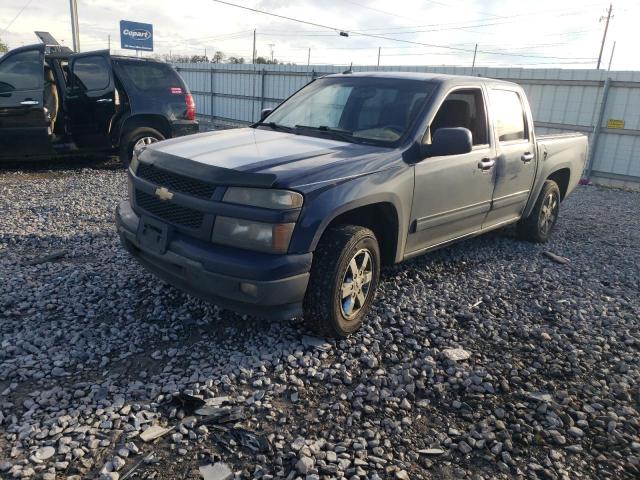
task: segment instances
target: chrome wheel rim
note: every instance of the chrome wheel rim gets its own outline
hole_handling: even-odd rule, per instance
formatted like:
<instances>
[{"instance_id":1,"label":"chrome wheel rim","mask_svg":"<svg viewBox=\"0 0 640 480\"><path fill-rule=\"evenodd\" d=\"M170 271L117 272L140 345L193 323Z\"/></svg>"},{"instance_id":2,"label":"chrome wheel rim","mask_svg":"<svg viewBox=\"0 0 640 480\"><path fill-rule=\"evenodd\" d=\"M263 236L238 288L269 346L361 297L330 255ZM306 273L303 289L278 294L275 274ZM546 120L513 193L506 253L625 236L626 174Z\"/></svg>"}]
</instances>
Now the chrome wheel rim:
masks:
<instances>
[{"instance_id":1,"label":"chrome wheel rim","mask_svg":"<svg viewBox=\"0 0 640 480\"><path fill-rule=\"evenodd\" d=\"M149 137L143 137L141 138L135 143L134 148L134 152L138 150L148 146L159 141L157 138L148 136Z\"/></svg>"},{"instance_id":2,"label":"chrome wheel rim","mask_svg":"<svg viewBox=\"0 0 640 480\"><path fill-rule=\"evenodd\" d=\"M540 214L539 225L540 230L545 236L549 233L556 221L558 213L558 199L554 193L549 193L545 198L543 202Z\"/></svg>"},{"instance_id":3,"label":"chrome wheel rim","mask_svg":"<svg viewBox=\"0 0 640 480\"><path fill-rule=\"evenodd\" d=\"M360 249L355 254L350 261L344 274L340 290L341 308L343 316L347 319L351 319L355 317L364 306L371 290L371 284L373 277L373 264L370 252L366 249Z\"/></svg>"}]
</instances>

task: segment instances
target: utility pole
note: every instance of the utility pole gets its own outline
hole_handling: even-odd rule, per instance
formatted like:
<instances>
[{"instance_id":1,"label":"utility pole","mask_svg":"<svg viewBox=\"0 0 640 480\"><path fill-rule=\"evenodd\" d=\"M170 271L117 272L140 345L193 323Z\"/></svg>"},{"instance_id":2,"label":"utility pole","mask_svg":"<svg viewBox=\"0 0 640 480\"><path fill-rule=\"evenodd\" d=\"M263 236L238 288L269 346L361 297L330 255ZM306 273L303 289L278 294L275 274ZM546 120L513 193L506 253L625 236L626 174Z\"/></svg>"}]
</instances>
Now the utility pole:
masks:
<instances>
[{"instance_id":1,"label":"utility pole","mask_svg":"<svg viewBox=\"0 0 640 480\"><path fill-rule=\"evenodd\" d=\"M271 60L273 63L274 59L274 48L275 44L271 43L267 45L270 47Z\"/></svg>"},{"instance_id":2,"label":"utility pole","mask_svg":"<svg viewBox=\"0 0 640 480\"><path fill-rule=\"evenodd\" d=\"M381 48L379 45L378 51L377 64L378 69L380 65Z\"/></svg>"},{"instance_id":3,"label":"utility pole","mask_svg":"<svg viewBox=\"0 0 640 480\"><path fill-rule=\"evenodd\" d=\"M255 64L256 60L256 29L254 29L253 34L253 38L252 63Z\"/></svg>"},{"instance_id":4,"label":"utility pole","mask_svg":"<svg viewBox=\"0 0 640 480\"><path fill-rule=\"evenodd\" d=\"M472 65L472 73L474 72L475 66L477 51L478 44L476 42L475 46L473 58Z\"/></svg>"},{"instance_id":5,"label":"utility pole","mask_svg":"<svg viewBox=\"0 0 640 480\"><path fill-rule=\"evenodd\" d=\"M310 61L311 49L309 46L308 51L308 61L307 66L309 67L310 65Z\"/></svg>"},{"instance_id":6,"label":"utility pole","mask_svg":"<svg viewBox=\"0 0 640 480\"><path fill-rule=\"evenodd\" d=\"M79 30L78 21L77 0L70 0L71 27L72 31L73 45L73 49L76 53L80 52L80 47Z\"/></svg>"},{"instance_id":7,"label":"utility pole","mask_svg":"<svg viewBox=\"0 0 640 480\"><path fill-rule=\"evenodd\" d=\"M109 33L108 38L108 49L110 53L111 47L111 36Z\"/></svg>"},{"instance_id":8,"label":"utility pole","mask_svg":"<svg viewBox=\"0 0 640 480\"><path fill-rule=\"evenodd\" d=\"M608 30L609 24L612 17L612 4L610 4L606 17L600 17L600 21L604 20L606 18L606 23L600 50L597 65L597 69L600 69L601 61L604 47Z\"/></svg>"},{"instance_id":9,"label":"utility pole","mask_svg":"<svg viewBox=\"0 0 640 480\"><path fill-rule=\"evenodd\" d=\"M608 72L609 70L610 72L613 59L616 46L616 41L614 41L613 47L611 53L610 59L608 67Z\"/></svg>"}]
</instances>

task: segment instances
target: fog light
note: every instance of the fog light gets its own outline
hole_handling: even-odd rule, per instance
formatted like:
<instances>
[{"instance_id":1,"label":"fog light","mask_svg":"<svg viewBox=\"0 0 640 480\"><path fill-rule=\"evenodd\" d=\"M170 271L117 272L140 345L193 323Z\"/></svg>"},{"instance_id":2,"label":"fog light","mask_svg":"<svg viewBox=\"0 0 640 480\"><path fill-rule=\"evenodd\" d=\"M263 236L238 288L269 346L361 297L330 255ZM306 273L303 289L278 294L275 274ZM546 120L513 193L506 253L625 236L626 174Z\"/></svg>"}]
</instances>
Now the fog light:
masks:
<instances>
[{"instance_id":1,"label":"fog light","mask_svg":"<svg viewBox=\"0 0 640 480\"><path fill-rule=\"evenodd\" d=\"M241 282L240 284L240 288L241 292L248 295L253 297L257 297L258 291L257 285L250 283L245 282Z\"/></svg>"}]
</instances>

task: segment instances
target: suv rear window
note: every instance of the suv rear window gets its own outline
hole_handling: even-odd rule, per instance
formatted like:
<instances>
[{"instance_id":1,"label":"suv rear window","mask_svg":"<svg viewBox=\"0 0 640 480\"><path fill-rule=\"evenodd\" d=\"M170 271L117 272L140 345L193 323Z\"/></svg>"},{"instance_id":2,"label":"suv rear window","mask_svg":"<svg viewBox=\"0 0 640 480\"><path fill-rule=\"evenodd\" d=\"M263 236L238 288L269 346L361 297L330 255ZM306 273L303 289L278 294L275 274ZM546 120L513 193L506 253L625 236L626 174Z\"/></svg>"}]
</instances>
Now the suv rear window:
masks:
<instances>
[{"instance_id":1,"label":"suv rear window","mask_svg":"<svg viewBox=\"0 0 640 480\"><path fill-rule=\"evenodd\" d=\"M120 64L125 73L137 89L144 91L164 90L169 91L171 88L182 87L182 83L176 72L168 65L159 63L139 62L124 62Z\"/></svg>"}]
</instances>

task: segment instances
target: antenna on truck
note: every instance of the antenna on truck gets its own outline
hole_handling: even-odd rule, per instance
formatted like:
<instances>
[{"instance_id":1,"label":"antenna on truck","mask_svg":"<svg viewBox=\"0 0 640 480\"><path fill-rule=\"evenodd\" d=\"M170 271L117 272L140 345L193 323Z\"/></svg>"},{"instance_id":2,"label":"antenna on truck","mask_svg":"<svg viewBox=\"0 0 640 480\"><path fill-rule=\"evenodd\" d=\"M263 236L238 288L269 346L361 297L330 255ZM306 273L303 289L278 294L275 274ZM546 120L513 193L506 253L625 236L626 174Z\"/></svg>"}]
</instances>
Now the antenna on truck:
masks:
<instances>
[{"instance_id":1,"label":"antenna on truck","mask_svg":"<svg viewBox=\"0 0 640 480\"><path fill-rule=\"evenodd\" d=\"M353 62L351 62L349 68L341 73L345 74L351 74L352 72L352 66Z\"/></svg>"}]
</instances>

